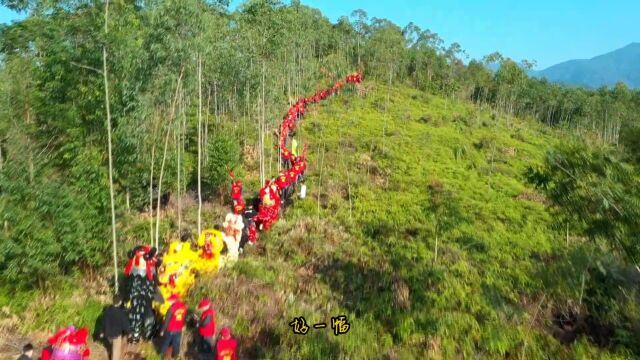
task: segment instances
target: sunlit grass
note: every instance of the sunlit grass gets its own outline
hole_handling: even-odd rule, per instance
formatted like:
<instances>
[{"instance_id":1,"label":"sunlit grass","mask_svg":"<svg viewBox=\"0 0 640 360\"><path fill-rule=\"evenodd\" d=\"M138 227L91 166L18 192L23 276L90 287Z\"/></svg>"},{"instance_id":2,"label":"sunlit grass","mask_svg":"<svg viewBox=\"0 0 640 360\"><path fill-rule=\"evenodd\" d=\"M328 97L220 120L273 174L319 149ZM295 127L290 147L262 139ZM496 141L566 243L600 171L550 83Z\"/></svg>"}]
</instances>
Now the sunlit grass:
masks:
<instances>
[{"instance_id":1,"label":"sunlit grass","mask_svg":"<svg viewBox=\"0 0 640 360\"><path fill-rule=\"evenodd\" d=\"M521 195L536 192L527 185L523 175L527 166L541 162L546 151L559 142L559 135L531 120L509 119L458 101L428 95L405 87L367 83L368 92L362 97L349 90L308 111L297 137L309 145L308 198L294 202L271 232L262 235L257 246L248 248L235 267L199 280L188 302L193 306L203 296L211 297L217 310L219 326L230 325L240 341L243 355L250 358L285 359L370 358L425 359L473 358L481 354L484 359L519 358L613 358L581 339L572 346L562 346L544 328L545 319L536 318L536 306L544 294L575 299L575 279L569 270L554 282L539 259L566 252L563 234L554 228L554 219L544 204ZM47 325L89 324L98 311L100 303L90 298L75 304L73 291L65 291L39 321L22 326L27 331ZM456 211L455 225L439 233L439 256L435 262L435 219L428 209L430 184L439 183L451 195L447 200ZM309 335L295 335L287 324L295 317L303 316L312 325L345 314L352 326L347 334L334 336L330 327L310 330ZM209 225L220 217L222 209L216 206L206 209L205 222ZM182 218L194 230L195 209L190 208ZM147 230L142 221L129 228L142 238ZM255 173L247 170L249 192L255 184ZM175 218L162 223L164 228L175 228Z\"/></svg>"}]
</instances>

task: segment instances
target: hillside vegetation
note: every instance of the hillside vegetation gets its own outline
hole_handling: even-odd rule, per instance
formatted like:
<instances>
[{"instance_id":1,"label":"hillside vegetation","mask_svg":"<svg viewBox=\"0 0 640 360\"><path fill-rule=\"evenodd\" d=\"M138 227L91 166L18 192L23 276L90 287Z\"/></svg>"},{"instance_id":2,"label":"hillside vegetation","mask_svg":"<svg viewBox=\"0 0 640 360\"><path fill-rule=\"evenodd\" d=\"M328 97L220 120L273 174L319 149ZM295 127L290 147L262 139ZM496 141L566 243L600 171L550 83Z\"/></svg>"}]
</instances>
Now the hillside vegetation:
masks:
<instances>
[{"instance_id":1,"label":"hillside vegetation","mask_svg":"<svg viewBox=\"0 0 640 360\"><path fill-rule=\"evenodd\" d=\"M553 216L545 205L544 197L527 185L524 174L527 166L543 162L545 152L560 140L555 133L528 121L494 116L489 112L406 88L369 83L363 97L340 96L307 117L303 124L303 138L310 143L312 170L307 182L313 196L290 207L283 221L261 241L261 245L231 271L202 286L198 293L214 292L214 298L223 299L221 312L249 339L257 341L248 354L273 358L470 358L481 355L487 358L616 358L611 353L599 352L582 337L575 344L567 348L552 336L554 310L568 301L580 302L580 273L587 265L572 258L584 242L571 236L567 244L563 231L556 230ZM350 333L336 337L328 330L313 330L305 337L294 335L285 323L300 315L313 324L344 313L352 323ZM436 237L440 240L437 261L435 257Z\"/></svg>"},{"instance_id":2,"label":"hillside vegetation","mask_svg":"<svg viewBox=\"0 0 640 360\"><path fill-rule=\"evenodd\" d=\"M247 196L260 188L260 177L277 175L277 130L287 105L334 82L355 70L365 71L365 84L309 109L296 138L309 145L308 198L293 203L275 227L245 252L235 267L198 281L187 302L192 306L205 294L213 298L220 324L232 325L244 358L301 359L349 358L626 359L640 356L638 295L640 248L640 92L622 85L594 90L569 88L528 77L525 68L497 53L465 63L463 48L411 23L403 27L358 10L332 24L321 12L295 1L248 0L232 11L227 1L171 0L148 2L0 1L3 5L28 13L23 21L0 27L0 350L4 354L30 339L38 345L59 327L70 323L93 328L104 303L123 285L122 271L130 249L139 244L157 243L162 247L183 233L219 224L229 210L228 170L244 181ZM297 336L287 324L303 315L310 325L344 314L352 326L347 334L335 336L328 327ZM147 342L134 351L151 360L157 355ZM485 65L499 62L501 67L494 74Z\"/></svg>"},{"instance_id":3,"label":"hillside vegetation","mask_svg":"<svg viewBox=\"0 0 640 360\"><path fill-rule=\"evenodd\" d=\"M312 111L303 122L300 137L309 143L311 169L307 181L311 196L288 209L282 221L232 269L199 284L193 299L208 293L221 302L218 310L241 336L245 356L288 359L311 358L469 358L480 355L486 358L625 358L624 353L616 357L614 351L598 350L588 342L588 334L578 334L578 342L565 347L555 319L569 304L581 302L581 276L588 266L585 254L590 247L582 238L570 235L567 241L563 226L558 226L544 196L527 184L526 169L544 162L545 154L560 142L561 134L530 121L496 116L491 112L404 87L370 82L364 95L341 95ZM348 335L333 336L331 329L311 329L307 336L295 335L287 324L295 317L304 316L308 323L330 322L331 317L345 314L352 325Z\"/></svg>"},{"instance_id":4,"label":"hillside vegetation","mask_svg":"<svg viewBox=\"0 0 640 360\"><path fill-rule=\"evenodd\" d=\"M361 94L348 91L311 110L301 125L298 137L309 144L308 198L294 202L280 222L243 256L236 266L209 278L201 278L191 295L191 304L204 294L215 299L221 323L232 325L240 340L243 355L252 358L445 358L483 356L487 358L626 358L596 348L582 334L572 346L562 346L554 320L558 310L569 302L580 303L582 273L588 265L584 256L590 246L580 237L568 236L559 228L544 196L527 183L526 169L544 162L545 153L559 143L563 134L532 121L506 117L459 102L408 88L367 81ZM44 303L54 305L41 310L42 300L25 306L21 332L38 336L38 329L52 329L70 322L93 324L106 298L94 295L107 290L95 282L96 292L73 291L73 283L55 297L45 297ZM331 329L313 329L305 336L293 334L288 322L301 315L311 324L325 322L338 315L346 315L352 327L347 335L334 336ZM204 217L208 223L224 215L223 205L216 201L205 204ZM243 166L248 183L257 181L256 163L245 156ZM192 208L184 217L184 227L195 227L196 215ZM162 222L175 223L177 214L170 210ZM26 305L43 294L36 293L22 301ZM154 357L151 347L142 352Z\"/></svg>"}]
</instances>

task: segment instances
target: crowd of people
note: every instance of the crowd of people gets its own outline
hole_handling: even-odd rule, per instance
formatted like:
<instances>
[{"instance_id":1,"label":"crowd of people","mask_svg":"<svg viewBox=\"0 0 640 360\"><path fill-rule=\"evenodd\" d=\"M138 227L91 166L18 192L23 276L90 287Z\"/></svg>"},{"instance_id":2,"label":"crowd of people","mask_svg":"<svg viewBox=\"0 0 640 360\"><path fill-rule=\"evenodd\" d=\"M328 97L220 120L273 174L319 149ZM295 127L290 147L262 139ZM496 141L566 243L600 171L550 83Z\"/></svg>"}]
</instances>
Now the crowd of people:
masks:
<instances>
[{"instance_id":1,"label":"crowd of people","mask_svg":"<svg viewBox=\"0 0 640 360\"><path fill-rule=\"evenodd\" d=\"M339 92L345 84L359 84L363 79L362 73L356 72L337 82L331 87L299 100L289 108L280 126L278 147L282 169L275 178L267 180L259 191L257 199L244 200L242 182L231 173L231 189L232 211L227 214L222 225L202 231L196 242L196 250L192 249L190 232L185 230L177 241L172 241L164 254L159 254L156 248L146 245L137 246L129 252L129 259L124 270L128 284L125 299L116 296L112 305L104 309L98 335L108 346L111 359L120 359L124 342L136 343L142 340L150 340L157 335L161 338L160 353L163 359L169 355L175 358L179 356L183 331L189 322L197 330L199 353L214 354L218 360L235 360L237 356L237 341L233 338L229 327L224 327L217 333L215 309L210 299L202 299L197 307L197 314L189 315L188 306L184 301L198 273L210 273L235 262L245 247L256 243L259 232L268 231L278 219L285 206L293 197L300 185L300 197L305 198L304 174L307 168L306 145L299 149L297 142L294 138L297 125L305 113L307 105L317 103ZM42 360L83 360L88 358L91 352L87 345L89 329L69 326L61 329L50 338L41 353ZM34 347L26 348L21 359L30 359Z\"/></svg>"}]
</instances>

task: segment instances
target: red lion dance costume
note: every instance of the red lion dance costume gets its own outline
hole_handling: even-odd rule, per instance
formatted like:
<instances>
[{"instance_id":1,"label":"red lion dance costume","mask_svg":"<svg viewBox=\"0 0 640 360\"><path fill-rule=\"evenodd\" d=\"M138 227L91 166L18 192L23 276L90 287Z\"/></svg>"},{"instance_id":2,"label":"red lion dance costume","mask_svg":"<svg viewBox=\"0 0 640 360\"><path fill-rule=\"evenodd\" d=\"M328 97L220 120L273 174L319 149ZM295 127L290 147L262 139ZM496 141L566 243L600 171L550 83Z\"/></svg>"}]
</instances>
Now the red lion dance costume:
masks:
<instances>
[{"instance_id":1,"label":"red lion dance costume","mask_svg":"<svg viewBox=\"0 0 640 360\"><path fill-rule=\"evenodd\" d=\"M49 346L42 352L42 360L82 360L87 359L90 355L90 350L87 346L87 341L89 333L87 328L76 329L73 325L59 330L56 334L49 338L47 342Z\"/></svg>"}]
</instances>

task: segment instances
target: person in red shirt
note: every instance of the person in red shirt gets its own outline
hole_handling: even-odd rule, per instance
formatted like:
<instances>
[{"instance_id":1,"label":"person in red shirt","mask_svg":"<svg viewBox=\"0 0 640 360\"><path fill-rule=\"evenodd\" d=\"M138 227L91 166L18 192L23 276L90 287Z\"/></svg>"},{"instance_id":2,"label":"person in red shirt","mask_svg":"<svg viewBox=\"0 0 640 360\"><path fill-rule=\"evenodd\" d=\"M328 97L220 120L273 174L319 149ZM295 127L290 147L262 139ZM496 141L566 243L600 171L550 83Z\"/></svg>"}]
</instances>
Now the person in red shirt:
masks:
<instances>
[{"instance_id":1,"label":"person in red shirt","mask_svg":"<svg viewBox=\"0 0 640 360\"><path fill-rule=\"evenodd\" d=\"M302 173L302 163L303 161L299 156L294 163L292 169L299 175L303 174Z\"/></svg>"},{"instance_id":2,"label":"person in red shirt","mask_svg":"<svg viewBox=\"0 0 640 360\"><path fill-rule=\"evenodd\" d=\"M298 174L295 170L294 168L290 168L287 172L287 175L292 193L295 192L295 186L297 182L298 178Z\"/></svg>"},{"instance_id":3,"label":"person in red shirt","mask_svg":"<svg viewBox=\"0 0 640 360\"><path fill-rule=\"evenodd\" d=\"M274 204L273 209L277 210L276 211L275 220L277 220L278 219L279 211L281 203L281 199L279 194L277 184L276 186L275 181L272 180L270 183L269 190L270 197L274 200Z\"/></svg>"},{"instance_id":4,"label":"person in red shirt","mask_svg":"<svg viewBox=\"0 0 640 360\"><path fill-rule=\"evenodd\" d=\"M264 186L259 190L259 198L260 204L262 207L265 203L265 197L268 193L268 188L271 181L272 180L265 180Z\"/></svg>"},{"instance_id":5,"label":"person in red shirt","mask_svg":"<svg viewBox=\"0 0 640 360\"><path fill-rule=\"evenodd\" d=\"M289 135L289 125L285 119L281 125L280 129L280 133L279 144L281 148L286 147L287 139Z\"/></svg>"},{"instance_id":6,"label":"person in red shirt","mask_svg":"<svg viewBox=\"0 0 640 360\"><path fill-rule=\"evenodd\" d=\"M296 106L293 106L288 109L288 110L286 118L288 119L295 120L298 118L298 110Z\"/></svg>"},{"instance_id":7,"label":"person in red shirt","mask_svg":"<svg viewBox=\"0 0 640 360\"><path fill-rule=\"evenodd\" d=\"M237 360L237 339L232 338L230 329L228 327L224 327L221 331L221 338L218 342L216 347L217 353L217 360Z\"/></svg>"},{"instance_id":8,"label":"person in red shirt","mask_svg":"<svg viewBox=\"0 0 640 360\"><path fill-rule=\"evenodd\" d=\"M215 336L216 324L215 320L216 314L214 309L209 299L205 298L199 303L198 309L202 312L198 322L198 331L201 338L201 348L204 353L208 354L212 353L215 341Z\"/></svg>"},{"instance_id":9,"label":"person in red shirt","mask_svg":"<svg viewBox=\"0 0 640 360\"><path fill-rule=\"evenodd\" d=\"M304 181L304 174L307 168L306 153L307 148L305 144L301 153L297 158L295 163L293 167L294 169L297 173L299 177L298 181L300 182Z\"/></svg>"},{"instance_id":10,"label":"person in red shirt","mask_svg":"<svg viewBox=\"0 0 640 360\"><path fill-rule=\"evenodd\" d=\"M269 186L270 180L267 180L265 186L259 190L259 197L260 201L258 207L258 211L257 215L255 219L261 231L270 221L269 210L274 205L274 201L270 195Z\"/></svg>"},{"instance_id":11,"label":"person in red shirt","mask_svg":"<svg viewBox=\"0 0 640 360\"><path fill-rule=\"evenodd\" d=\"M284 139L284 143L286 144L286 138L290 135L294 133L295 129L295 121L292 119L285 118L281 124L280 135L281 133L281 138Z\"/></svg>"},{"instance_id":12,"label":"person in red shirt","mask_svg":"<svg viewBox=\"0 0 640 360\"><path fill-rule=\"evenodd\" d=\"M296 107L298 114L298 118L300 118L304 115L305 109L305 105L303 101L299 101L296 103Z\"/></svg>"},{"instance_id":13,"label":"person in red shirt","mask_svg":"<svg viewBox=\"0 0 640 360\"><path fill-rule=\"evenodd\" d=\"M302 169L302 165L300 159L298 159L295 163L294 161L293 167L289 170L293 170L295 172L296 176L296 182L295 184L297 185L302 182L303 178L302 173L303 173Z\"/></svg>"},{"instance_id":14,"label":"person in red shirt","mask_svg":"<svg viewBox=\"0 0 640 360\"><path fill-rule=\"evenodd\" d=\"M288 127L289 131L289 132L293 137L295 134L296 122L296 118L292 115L291 115L286 119L286 123Z\"/></svg>"},{"instance_id":15,"label":"person in red shirt","mask_svg":"<svg viewBox=\"0 0 640 360\"><path fill-rule=\"evenodd\" d=\"M242 199L242 182L239 180L233 180L234 178L233 173L231 173L232 180L231 187L231 197L234 203L235 204L241 201Z\"/></svg>"},{"instance_id":16,"label":"person in red shirt","mask_svg":"<svg viewBox=\"0 0 640 360\"><path fill-rule=\"evenodd\" d=\"M294 186L297 180L298 174L295 168L295 164L296 162L294 160L294 165L288 169L287 168L286 173L290 184Z\"/></svg>"},{"instance_id":17,"label":"person in red shirt","mask_svg":"<svg viewBox=\"0 0 640 360\"><path fill-rule=\"evenodd\" d=\"M258 208L258 213L255 219L257 225L260 230L265 231L269 230L273 223L278 220L281 200L274 180L267 180L265 186L259 191L260 199L260 204Z\"/></svg>"},{"instance_id":18,"label":"person in red shirt","mask_svg":"<svg viewBox=\"0 0 640 360\"><path fill-rule=\"evenodd\" d=\"M236 204L233 208L233 210L234 214L241 215L244 211L246 206L243 199L243 201Z\"/></svg>"},{"instance_id":19,"label":"person in red shirt","mask_svg":"<svg viewBox=\"0 0 640 360\"><path fill-rule=\"evenodd\" d=\"M285 171L281 171L276 179L276 185L280 191L280 195L281 199L286 200L287 196L287 190L290 184L290 182L288 177Z\"/></svg>"},{"instance_id":20,"label":"person in red shirt","mask_svg":"<svg viewBox=\"0 0 640 360\"><path fill-rule=\"evenodd\" d=\"M258 234L257 233L257 228L255 222L251 222L248 227L247 230L248 243L253 244L255 244L256 243Z\"/></svg>"},{"instance_id":21,"label":"person in red shirt","mask_svg":"<svg viewBox=\"0 0 640 360\"><path fill-rule=\"evenodd\" d=\"M295 194L295 187L300 181L300 167L299 165L296 169L296 165L299 163L295 163L288 171L287 169L287 178L289 179L289 183L291 186L291 194L289 194L289 196L293 195L294 192Z\"/></svg>"},{"instance_id":22,"label":"person in red shirt","mask_svg":"<svg viewBox=\"0 0 640 360\"><path fill-rule=\"evenodd\" d=\"M169 297L168 301L171 305L165 316L165 320L160 334L163 338L160 351L162 360L164 359L170 345L172 348L172 358L177 358L180 353L180 345L183 329L184 329L187 316L187 306L180 300L178 296L174 294Z\"/></svg>"},{"instance_id":23,"label":"person in red shirt","mask_svg":"<svg viewBox=\"0 0 640 360\"><path fill-rule=\"evenodd\" d=\"M281 150L281 158L283 167L288 168L290 164L292 156L290 150L285 147L282 147Z\"/></svg>"},{"instance_id":24,"label":"person in red shirt","mask_svg":"<svg viewBox=\"0 0 640 360\"><path fill-rule=\"evenodd\" d=\"M41 353L40 358L42 360L50 360L52 355L52 347L51 345L47 345L47 346L43 348Z\"/></svg>"}]
</instances>

